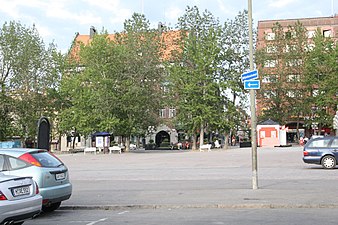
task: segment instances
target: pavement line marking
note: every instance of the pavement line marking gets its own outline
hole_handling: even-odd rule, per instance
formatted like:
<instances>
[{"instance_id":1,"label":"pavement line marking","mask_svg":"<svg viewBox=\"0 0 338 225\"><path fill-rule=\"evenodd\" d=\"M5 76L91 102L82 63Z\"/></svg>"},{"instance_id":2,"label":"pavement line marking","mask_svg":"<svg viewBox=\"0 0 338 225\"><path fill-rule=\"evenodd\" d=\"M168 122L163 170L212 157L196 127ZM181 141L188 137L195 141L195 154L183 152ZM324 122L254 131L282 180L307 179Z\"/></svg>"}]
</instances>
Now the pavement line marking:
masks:
<instances>
[{"instance_id":1,"label":"pavement line marking","mask_svg":"<svg viewBox=\"0 0 338 225\"><path fill-rule=\"evenodd\" d=\"M106 218L102 218L104 219L100 219L96 221L94 221L90 223L86 224L87 225L93 225L97 223L102 222L108 219Z\"/></svg>"},{"instance_id":2,"label":"pavement line marking","mask_svg":"<svg viewBox=\"0 0 338 225\"><path fill-rule=\"evenodd\" d=\"M128 211L125 211L118 213L120 215L130 212Z\"/></svg>"}]
</instances>

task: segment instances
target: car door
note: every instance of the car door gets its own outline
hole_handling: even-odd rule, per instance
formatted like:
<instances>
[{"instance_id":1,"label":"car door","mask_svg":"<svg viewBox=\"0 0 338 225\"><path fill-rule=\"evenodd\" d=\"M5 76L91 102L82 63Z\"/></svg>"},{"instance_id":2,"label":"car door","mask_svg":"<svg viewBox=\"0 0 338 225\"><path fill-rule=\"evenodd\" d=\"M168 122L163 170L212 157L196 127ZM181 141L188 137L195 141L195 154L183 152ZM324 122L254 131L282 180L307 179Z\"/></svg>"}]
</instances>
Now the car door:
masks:
<instances>
[{"instance_id":1,"label":"car door","mask_svg":"<svg viewBox=\"0 0 338 225\"><path fill-rule=\"evenodd\" d=\"M335 156L335 157L338 162L338 137L334 137L331 143L331 146L330 146L332 150L332 152Z\"/></svg>"}]
</instances>

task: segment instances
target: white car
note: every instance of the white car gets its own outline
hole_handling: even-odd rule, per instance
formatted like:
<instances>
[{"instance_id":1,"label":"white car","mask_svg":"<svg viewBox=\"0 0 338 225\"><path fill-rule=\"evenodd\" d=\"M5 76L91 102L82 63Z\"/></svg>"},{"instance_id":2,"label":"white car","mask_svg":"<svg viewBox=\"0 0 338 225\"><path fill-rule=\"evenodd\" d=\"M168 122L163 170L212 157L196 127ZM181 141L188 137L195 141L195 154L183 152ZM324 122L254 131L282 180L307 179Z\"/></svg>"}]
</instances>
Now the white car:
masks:
<instances>
[{"instance_id":1,"label":"white car","mask_svg":"<svg viewBox=\"0 0 338 225\"><path fill-rule=\"evenodd\" d=\"M22 177L7 175L0 173L0 224L23 224L25 220L33 218L39 214L41 210L42 204L42 197L39 193L38 187L31 177ZM1 167L1 160L0 165Z\"/></svg>"}]
</instances>

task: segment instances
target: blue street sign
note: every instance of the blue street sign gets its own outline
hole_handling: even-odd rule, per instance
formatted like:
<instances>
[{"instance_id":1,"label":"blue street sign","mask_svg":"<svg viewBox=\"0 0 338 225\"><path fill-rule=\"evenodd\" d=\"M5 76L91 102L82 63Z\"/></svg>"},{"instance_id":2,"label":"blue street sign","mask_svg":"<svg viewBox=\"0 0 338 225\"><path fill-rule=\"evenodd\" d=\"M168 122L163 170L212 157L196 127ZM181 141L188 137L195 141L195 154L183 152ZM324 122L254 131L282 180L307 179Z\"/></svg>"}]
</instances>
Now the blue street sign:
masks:
<instances>
[{"instance_id":1,"label":"blue street sign","mask_svg":"<svg viewBox=\"0 0 338 225\"><path fill-rule=\"evenodd\" d=\"M260 81L258 80L246 80L248 81L244 81L244 89L260 89Z\"/></svg>"},{"instance_id":2,"label":"blue street sign","mask_svg":"<svg viewBox=\"0 0 338 225\"><path fill-rule=\"evenodd\" d=\"M246 81L247 80L253 80L257 78L258 78L258 71L256 70L255 70L245 73L244 72L241 76L242 82Z\"/></svg>"}]
</instances>

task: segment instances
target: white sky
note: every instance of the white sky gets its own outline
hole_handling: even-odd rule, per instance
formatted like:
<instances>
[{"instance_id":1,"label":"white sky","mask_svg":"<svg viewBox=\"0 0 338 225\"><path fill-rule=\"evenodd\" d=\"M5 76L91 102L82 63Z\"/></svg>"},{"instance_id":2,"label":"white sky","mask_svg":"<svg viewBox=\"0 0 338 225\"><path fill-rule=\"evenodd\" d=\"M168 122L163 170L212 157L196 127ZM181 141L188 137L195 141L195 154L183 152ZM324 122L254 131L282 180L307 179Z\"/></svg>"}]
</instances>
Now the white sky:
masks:
<instances>
[{"instance_id":1,"label":"white sky","mask_svg":"<svg viewBox=\"0 0 338 225\"><path fill-rule=\"evenodd\" d=\"M77 31L81 34L89 34L89 30L90 26L94 26L100 31L104 28L111 33L122 30L124 20L129 19L134 12L143 13L155 28L159 22L161 22L174 27L177 22L177 18L183 14L187 5L192 6L197 5L201 11L207 9L222 22L228 19L233 19L239 12L247 8L248 4L248 0L70 0L0 0L0 25L13 20L19 21L26 26L30 27L35 24L46 45L53 41L63 53L68 51ZM256 27L259 20L301 18L331 16L338 12L338 0L252 0L254 25Z\"/></svg>"}]
</instances>

